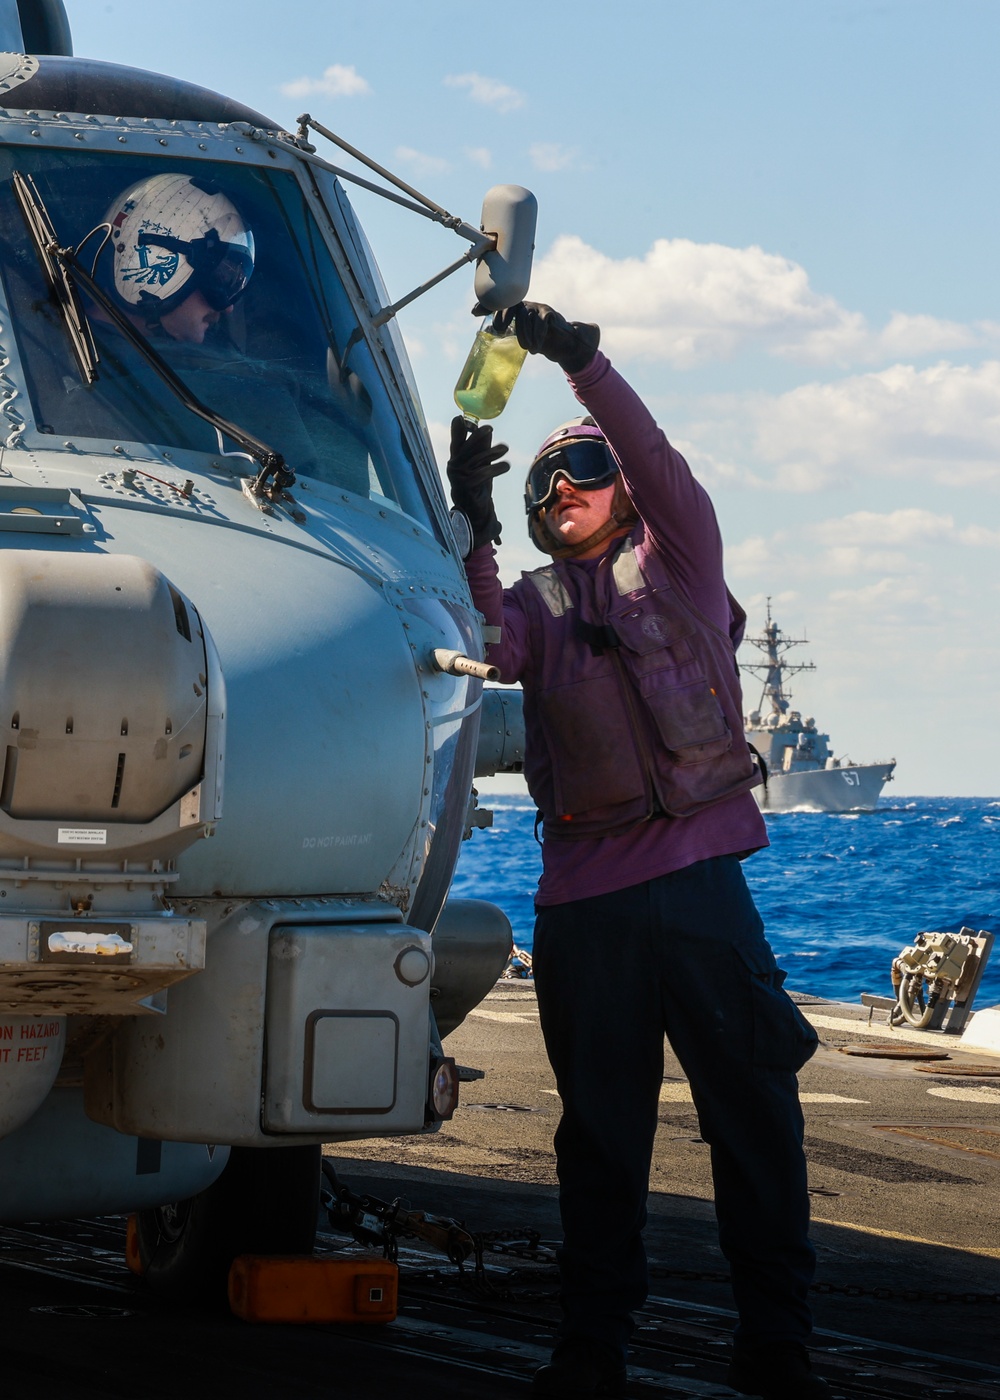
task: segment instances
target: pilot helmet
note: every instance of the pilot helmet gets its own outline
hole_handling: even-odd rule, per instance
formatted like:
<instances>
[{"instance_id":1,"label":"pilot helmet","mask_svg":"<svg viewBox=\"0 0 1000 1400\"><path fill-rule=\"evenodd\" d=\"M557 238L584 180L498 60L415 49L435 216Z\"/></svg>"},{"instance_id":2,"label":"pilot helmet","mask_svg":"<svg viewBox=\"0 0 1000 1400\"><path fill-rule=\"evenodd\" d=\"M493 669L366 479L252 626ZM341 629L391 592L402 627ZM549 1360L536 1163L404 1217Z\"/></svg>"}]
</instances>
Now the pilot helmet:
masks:
<instances>
[{"instance_id":1,"label":"pilot helmet","mask_svg":"<svg viewBox=\"0 0 1000 1400\"><path fill-rule=\"evenodd\" d=\"M530 466L525 487L525 504L531 541L543 552L558 557L568 557L590 547L625 524L633 524L638 518L624 488L617 462L613 456L603 433L593 418L588 416L571 420L550 433L538 450ZM601 532L573 548L562 549L545 528L546 511L555 499L558 482L564 478L582 490L598 489L615 484L617 488L612 503L612 518Z\"/></svg>"},{"instance_id":2,"label":"pilot helmet","mask_svg":"<svg viewBox=\"0 0 1000 1400\"><path fill-rule=\"evenodd\" d=\"M178 306L194 291L200 291L213 310L222 311L233 305L245 290L254 268L254 242L252 233L232 201L210 181L177 173L152 176L133 184L119 195L106 215L113 249L113 290L125 310L145 315L152 323Z\"/></svg>"}]
</instances>

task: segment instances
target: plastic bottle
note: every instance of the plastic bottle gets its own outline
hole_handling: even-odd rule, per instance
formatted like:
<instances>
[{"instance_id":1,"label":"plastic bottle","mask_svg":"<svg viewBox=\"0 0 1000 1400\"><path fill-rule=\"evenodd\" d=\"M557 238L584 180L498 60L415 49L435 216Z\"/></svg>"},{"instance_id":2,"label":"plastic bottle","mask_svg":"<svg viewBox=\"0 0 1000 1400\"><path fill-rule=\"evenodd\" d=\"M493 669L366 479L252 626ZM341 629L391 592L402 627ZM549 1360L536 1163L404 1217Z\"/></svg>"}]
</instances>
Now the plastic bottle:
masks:
<instances>
[{"instance_id":1,"label":"plastic bottle","mask_svg":"<svg viewBox=\"0 0 1000 1400\"><path fill-rule=\"evenodd\" d=\"M477 421L496 418L504 409L527 353L520 345L512 328L498 333L489 322L484 324L477 334L454 391L455 401L466 417Z\"/></svg>"}]
</instances>

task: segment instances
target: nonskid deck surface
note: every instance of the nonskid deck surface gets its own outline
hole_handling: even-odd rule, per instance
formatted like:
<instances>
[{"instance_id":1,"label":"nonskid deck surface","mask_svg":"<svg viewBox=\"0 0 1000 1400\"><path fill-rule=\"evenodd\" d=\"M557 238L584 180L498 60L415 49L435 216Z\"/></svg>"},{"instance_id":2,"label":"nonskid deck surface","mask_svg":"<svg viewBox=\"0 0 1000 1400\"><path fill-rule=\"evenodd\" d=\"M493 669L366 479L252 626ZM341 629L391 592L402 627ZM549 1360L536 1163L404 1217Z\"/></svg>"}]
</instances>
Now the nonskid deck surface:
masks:
<instances>
[{"instance_id":1,"label":"nonskid deck surface","mask_svg":"<svg viewBox=\"0 0 1000 1400\"><path fill-rule=\"evenodd\" d=\"M877 1038L853 1008L819 1002L805 1005L826 1044L801 1075L818 1250L816 1366L842 1397L1000 1396L1000 1230L999 1079L926 1075L905 1061L853 1059L836 1047ZM396 1324L375 1328L254 1326L202 1311L164 1306L124 1269L124 1221L107 1219L0 1229L0 1281L7 1330L3 1348L5 1378L73 1397L197 1397L202 1394L460 1397L526 1396L529 1375L551 1349L555 1317L551 1252L487 1256L489 1289L480 1293L438 1254L401 1249L401 1310ZM435 1136L346 1145L337 1155L339 1174L355 1189L463 1220L472 1231L537 1231L544 1243L559 1236L551 1139L559 1107L543 1052L531 984L502 984L446 1045L461 1063L486 1070L486 1079L463 1085L464 1103L453 1122ZM681 1071L668 1056L647 1233L654 1295L640 1320L630 1364L630 1394L727 1397L724 1378L732 1304L712 1218L707 1154ZM953 1052L952 1066L999 1059ZM324 1235L321 1251L350 1248L341 1236ZM601 1201L594 1201L594 1230L601 1230Z\"/></svg>"},{"instance_id":2,"label":"nonskid deck surface","mask_svg":"<svg viewBox=\"0 0 1000 1400\"><path fill-rule=\"evenodd\" d=\"M402 1299L398 1320L385 1328L250 1326L225 1316L159 1304L123 1267L124 1223L119 1217L0 1231L0 1282L9 1332L3 1351L7 1384L41 1383L67 1397L172 1397L216 1394L318 1396L332 1391L342 1397L406 1394L416 1399L475 1395L490 1398L525 1395L531 1373L549 1355L555 1317L551 1300L544 1300L549 1270L544 1263L520 1268L512 1278L510 1261L493 1260L488 1272L491 1295L464 1288L438 1257L411 1249L400 1252ZM629 1392L635 1396L731 1397L723 1381L732 1316L729 1310L657 1292L642 1314L631 1359ZM845 1400L867 1397L1000 1396L1000 1368L825 1329L816 1337L815 1365ZM344 1240L324 1235L318 1250L343 1250Z\"/></svg>"}]
</instances>

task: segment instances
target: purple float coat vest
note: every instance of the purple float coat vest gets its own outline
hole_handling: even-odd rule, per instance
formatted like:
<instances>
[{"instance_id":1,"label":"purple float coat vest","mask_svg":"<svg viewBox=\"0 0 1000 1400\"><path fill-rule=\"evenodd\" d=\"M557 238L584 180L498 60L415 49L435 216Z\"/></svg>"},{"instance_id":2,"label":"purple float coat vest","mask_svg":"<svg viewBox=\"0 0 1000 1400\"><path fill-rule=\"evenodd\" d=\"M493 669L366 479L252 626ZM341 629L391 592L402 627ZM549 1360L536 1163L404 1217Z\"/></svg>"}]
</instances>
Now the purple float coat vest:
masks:
<instances>
[{"instance_id":1,"label":"purple float coat vest","mask_svg":"<svg viewBox=\"0 0 1000 1400\"><path fill-rule=\"evenodd\" d=\"M545 840L575 840L620 833L658 813L683 817L755 786L761 778L743 737L742 703L735 652L746 617L730 595L731 633L722 631L675 590L659 552L646 547L644 526L640 523L620 545L603 556L593 572L559 562L525 575L516 589L528 618L534 674L524 696L527 743L524 777L542 815Z\"/></svg>"},{"instance_id":2,"label":"purple float coat vest","mask_svg":"<svg viewBox=\"0 0 1000 1400\"><path fill-rule=\"evenodd\" d=\"M714 856L745 852L767 845L765 824L750 789L756 780L745 749L734 653L743 617L725 587L721 534L710 499L636 393L599 350L590 364L569 381L574 393L607 437L640 523L629 534L630 548L610 543L601 560L563 561L521 577L503 589L491 546L472 552L465 564L474 602L500 638L490 642L486 657L500 668L502 682L523 685L530 785L547 818L538 905L551 905L615 891ZM555 712L564 701L578 730L547 753ZM608 760L601 749L629 702L637 713ZM560 823L556 816L578 802L567 803L563 774L593 806ZM551 608L539 588L552 581L546 597L568 593L573 608ZM660 702L675 682L677 701L691 704L672 715ZM650 755L640 788L635 785L636 753ZM716 753L700 762L673 762L671 755L693 760L698 748ZM641 630L646 611L668 621L646 623L659 637ZM665 816L648 821L655 791ZM576 620L581 618L598 650L580 636ZM622 781L622 768L631 771L632 787ZM649 710L642 696L650 694L656 714ZM560 779L560 803L556 803L556 770ZM710 801L709 791L731 794ZM723 738L720 711L730 731ZM685 816L665 814L685 807Z\"/></svg>"}]
</instances>

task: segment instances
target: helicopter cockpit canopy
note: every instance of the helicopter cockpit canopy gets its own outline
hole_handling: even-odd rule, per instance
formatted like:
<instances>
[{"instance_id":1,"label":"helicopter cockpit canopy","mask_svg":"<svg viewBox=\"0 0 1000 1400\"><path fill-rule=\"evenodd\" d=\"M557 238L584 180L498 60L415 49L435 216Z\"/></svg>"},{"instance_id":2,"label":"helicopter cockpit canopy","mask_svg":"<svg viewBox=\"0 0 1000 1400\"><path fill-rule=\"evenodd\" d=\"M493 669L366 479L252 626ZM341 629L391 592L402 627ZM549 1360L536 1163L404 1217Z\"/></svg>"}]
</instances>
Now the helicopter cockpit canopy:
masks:
<instances>
[{"instance_id":1,"label":"helicopter cockpit canopy","mask_svg":"<svg viewBox=\"0 0 1000 1400\"><path fill-rule=\"evenodd\" d=\"M223 248L250 247L250 257L236 298L181 299L180 315L157 314L155 296L132 308L138 328L202 404L272 445L296 474L350 493L385 501L427 523L432 515L380 368L365 337L303 187L291 171L221 160L170 158L87 149L69 151L8 145L0 149L0 186L10 189L15 170L29 171L62 244L75 247L99 284L112 293L121 259L107 214L168 175L172 189L203 191L212 208L226 211L228 232L192 221L173 230L166 216L150 211L135 239L151 288L190 254L211 263L213 234ZM103 454L125 445L130 456L162 458L165 452L231 453L235 447L176 398L99 306L84 298L98 354L98 381L85 385L15 199L0 200L0 272L10 314L2 318L13 330L31 417L13 431L17 445Z\"/></svg>"}]
</instances>

